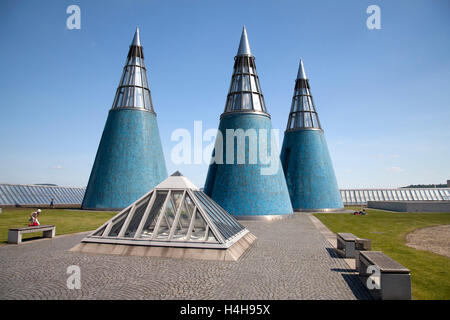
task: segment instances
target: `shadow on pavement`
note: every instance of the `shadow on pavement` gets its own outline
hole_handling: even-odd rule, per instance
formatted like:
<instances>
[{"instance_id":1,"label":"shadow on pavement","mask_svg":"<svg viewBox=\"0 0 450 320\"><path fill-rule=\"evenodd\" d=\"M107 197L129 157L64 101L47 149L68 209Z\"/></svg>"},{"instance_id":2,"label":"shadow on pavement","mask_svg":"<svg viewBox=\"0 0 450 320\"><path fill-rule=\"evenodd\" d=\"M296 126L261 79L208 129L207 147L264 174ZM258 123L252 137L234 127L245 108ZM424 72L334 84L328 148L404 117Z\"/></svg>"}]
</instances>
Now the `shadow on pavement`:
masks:
<instances>
[{"instance_id":1,"label":"shadow on pavement","mask_svg":"<svg viewBox=\"0 0 450 320\"><path fill-rule=\"evenodd\" d=\"M343 273L342 276L344 280L345 280L357 299L360 300L373 300L368 290L360 280L357 274L351 274Z\"/></svg>"}]
</instances>

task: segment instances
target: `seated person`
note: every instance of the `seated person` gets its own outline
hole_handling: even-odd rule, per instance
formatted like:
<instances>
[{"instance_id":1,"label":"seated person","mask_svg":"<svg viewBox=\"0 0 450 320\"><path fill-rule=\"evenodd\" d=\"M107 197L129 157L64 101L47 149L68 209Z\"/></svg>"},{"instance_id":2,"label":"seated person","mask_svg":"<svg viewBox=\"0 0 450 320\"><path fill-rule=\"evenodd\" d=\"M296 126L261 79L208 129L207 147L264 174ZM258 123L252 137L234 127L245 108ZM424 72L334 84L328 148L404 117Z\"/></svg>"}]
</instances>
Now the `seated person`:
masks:
<instances>
[{"instance_id":1,"label":"seated person","mask_svg":"<svg viewBox=\"0 0 450 320\"><path fill-rule=\"evenodd\" d=\"M38 217L41 212L41 211L39 208L36 212L32 212L30 216L30 220L29 218L30 223L29 226L39 226L40 224L38 220Z\"/></svg>"}]
</instances>

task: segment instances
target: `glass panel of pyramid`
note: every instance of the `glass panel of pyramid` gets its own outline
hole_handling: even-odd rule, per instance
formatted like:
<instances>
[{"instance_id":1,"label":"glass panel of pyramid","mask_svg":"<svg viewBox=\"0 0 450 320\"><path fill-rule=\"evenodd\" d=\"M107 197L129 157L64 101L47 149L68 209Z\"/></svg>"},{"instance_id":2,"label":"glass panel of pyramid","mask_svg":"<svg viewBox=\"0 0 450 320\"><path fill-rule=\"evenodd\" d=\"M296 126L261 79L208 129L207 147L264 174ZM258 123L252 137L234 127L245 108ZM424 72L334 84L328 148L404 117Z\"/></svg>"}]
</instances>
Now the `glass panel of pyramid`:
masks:
<instances>
[{"instance_id":1,"label":"glass panel of pyramid","mask_svg":"<svg viewBox=\"0 0 450 320\"><path fill-rule=\"evenodd\" d=\"M127 217L130 210L128 207L128 210L126 210L122 213L118 215L117 219L113 220L111 223L111 227L109 233L108 231L108 236L111 237L113 237L118 236L121 229Z\"/></svg>"},{"instance_id":2,"label":"glass panel of pyramid","mask_svg":"<svg viewBox=\"0 0 450 320\"><path fill-rule=\"evenodd\" d=\"M140 235L141 238L152 238L157 218L161 212L166 199L169 192L159 191L157 193L156 191L156 196L154 201L151 207L149 214L145 219L145 223L144 223L142 231Z\"/></svg>"},{"instance_id":3,"label":"glass panel of pyramid","mask_svg":"<svg viewBox=\"0 0 450 320\"><path fill-rule=\"evenodd\" d=\"M148 198L147 196L143 201L136 205L136 208L132 218L124 234L125 237L128 237L133 238L138 228L144 214L148 206L149 198L151 197L151 193Z\"/></svg>"}]
</instances>

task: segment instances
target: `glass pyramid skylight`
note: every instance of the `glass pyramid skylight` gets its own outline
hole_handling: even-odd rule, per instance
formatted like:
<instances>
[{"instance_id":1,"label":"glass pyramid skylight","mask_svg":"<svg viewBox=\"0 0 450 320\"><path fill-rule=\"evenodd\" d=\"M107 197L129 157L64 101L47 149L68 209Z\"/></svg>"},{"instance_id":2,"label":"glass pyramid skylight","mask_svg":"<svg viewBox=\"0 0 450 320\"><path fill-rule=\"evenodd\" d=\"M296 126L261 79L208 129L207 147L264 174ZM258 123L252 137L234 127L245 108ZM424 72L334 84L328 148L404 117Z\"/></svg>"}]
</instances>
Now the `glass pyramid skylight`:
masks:
<instances>
[{"instance_id":1,"label":"glass pyramid skylight","mask_svg":"<svg viewBox=\"0 0 450 320\"><path fill-rule=\"evenodd\" d=\"M302 59L300 63L293 96L290 114L286 131L292 130L310 128L321 129L321 127L310 90L309 82L306 76Z\"/></svg>"},{"instance_id":2,"label":"glass pyramid skylight","mask_svg":"<svg viewBox=\"0 0 450 320\"><path fill-rule=\"evenodd\" d=\"M139 29L137 28L131 45L128 54L126 62L113 104L112 109L121 108L139 108L154 112L153 105L147 79L146 70L144 62L143 47L141 46L139 34Z\"/></svg>"},{"instance_id":3,"label":"glass pyramid skylight","mask_svg":"<svg viewBox=\"0 0 450 320\"><path fill-rule=\"evenodd\" d=\"M244 26L237 55L236 55L231 83L224 112L262 112L267 113L263 95L260 86L255 64L255 59L251 52L249 44L246 30Z\"/></svg>"},{"instance_id":4,"label":"glass pyramid skylight","mask_svg":"<svg viewBox=\"0 0 450 320\"><path fill-rule=\"evenodd\" d=\"M180 247L227 248L247 234L248 230L243 226L239 222L177 171L145 195L119 213L83 240L83 242L147 245Z\"/></svg>"}]
</instances>

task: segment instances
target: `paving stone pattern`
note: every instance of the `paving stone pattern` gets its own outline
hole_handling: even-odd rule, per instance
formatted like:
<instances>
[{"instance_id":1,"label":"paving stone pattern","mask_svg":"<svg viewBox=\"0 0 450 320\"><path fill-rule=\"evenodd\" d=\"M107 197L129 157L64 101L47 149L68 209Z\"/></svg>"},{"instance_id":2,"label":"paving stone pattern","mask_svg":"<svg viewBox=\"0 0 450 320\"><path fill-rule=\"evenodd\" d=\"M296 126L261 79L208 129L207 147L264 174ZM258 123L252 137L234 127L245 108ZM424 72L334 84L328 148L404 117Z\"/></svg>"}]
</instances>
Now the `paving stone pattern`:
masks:
<instances>
[{"instance_id":1,"label":"paving stone pattern","mask_svg":"<svg viewBox=\"0 0 450 320\"><path fill-rule=\"evenodd\" d=\"M368 292L343 260L337 257L328 242L316 228L306 214L298 214L292 218L269 222L265 221L242 221L259 239L237 262L228 262L172 259L166 258L99 255L69 252L85 235L79 234L28 242L21 245L9 245L0 247L0 299L370 299ZM81 270L81 290L68 290L66 283L68 276L66 268L71 265L78 265Z\"/></svg>"}]
</instances>

